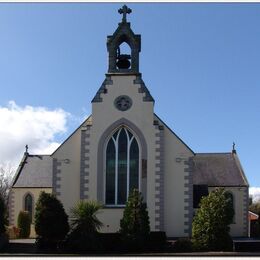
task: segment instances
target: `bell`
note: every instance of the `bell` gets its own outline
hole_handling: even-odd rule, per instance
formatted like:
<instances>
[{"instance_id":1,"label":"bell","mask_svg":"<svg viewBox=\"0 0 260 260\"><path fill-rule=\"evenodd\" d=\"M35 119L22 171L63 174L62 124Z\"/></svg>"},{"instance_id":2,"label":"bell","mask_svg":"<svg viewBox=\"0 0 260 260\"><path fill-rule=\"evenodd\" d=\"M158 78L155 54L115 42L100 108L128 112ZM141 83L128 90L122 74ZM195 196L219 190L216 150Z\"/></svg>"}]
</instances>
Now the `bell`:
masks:
<instances>
[{"instance_id":1,"label":"bell","mask_svg":"<svg viewBox=\"0 0 260 260\"><path fill-rule=\"evenodd\" d=\"M129 60L130 59L130 55L120 55L119 54L118 59L116 64L119 69L129 69L131 64Z\"/></svg>"}]
</instances>

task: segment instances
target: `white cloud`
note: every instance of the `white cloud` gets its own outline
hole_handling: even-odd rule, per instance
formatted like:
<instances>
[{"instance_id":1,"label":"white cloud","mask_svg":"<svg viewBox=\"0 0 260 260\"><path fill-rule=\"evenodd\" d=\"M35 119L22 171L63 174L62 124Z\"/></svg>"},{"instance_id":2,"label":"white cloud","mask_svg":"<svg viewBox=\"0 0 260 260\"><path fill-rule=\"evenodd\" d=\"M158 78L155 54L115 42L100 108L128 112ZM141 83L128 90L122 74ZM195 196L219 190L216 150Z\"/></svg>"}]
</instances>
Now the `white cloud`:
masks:
<instances>
[{"instance_id":1,"label":"white cloud","mask_svg":"<svg viewBox=\"0 0 260 260\"><path fill-rule=\"evenodd\" d=\"M250 187L249 190L249 195L252 196L253 200L253 202L259 202L260 200L260 187Z\"/></svg>"},{"instance_id":2,"label":"white cloud","mask_svg":"<svg viewBox=\"0 0 260 260\"><path fill-rule=\"evenodd\" d=\"M12 164L16 167L20 160L25 150L25 145L28 144L29 148L29 153L44 154L50 154L60 145L55 140L55 135L65 133L67 130L67 124L70 114L61 109L51 110L45 107L34 107L30 106L20 107L14 101L10 101L6 107L0 107L0 165Z\"/></svg>"}]
</instances>

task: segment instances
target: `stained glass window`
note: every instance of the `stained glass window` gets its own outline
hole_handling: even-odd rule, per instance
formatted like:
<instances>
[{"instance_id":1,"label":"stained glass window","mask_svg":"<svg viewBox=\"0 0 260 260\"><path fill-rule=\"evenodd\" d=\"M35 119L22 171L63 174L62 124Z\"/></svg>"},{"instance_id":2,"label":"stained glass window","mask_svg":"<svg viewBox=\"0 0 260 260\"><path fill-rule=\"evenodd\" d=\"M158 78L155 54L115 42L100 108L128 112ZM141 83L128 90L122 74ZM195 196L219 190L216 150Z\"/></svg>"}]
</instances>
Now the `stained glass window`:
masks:
<instances>
[{"instance_id":1,"label":"stained glass window","mask_svg":"<svg viewBox=\"0 0 260 260\"><path fill-rule=\"evenodd\" d=\"M105 201L107 205L125 205L129 194L133 188L139 189L139 156L140 156L138 143L134 135L125 127L121 127L120 129L115 132L109 140L106 147L106 182Z\"/></svg>"}]
</instances>

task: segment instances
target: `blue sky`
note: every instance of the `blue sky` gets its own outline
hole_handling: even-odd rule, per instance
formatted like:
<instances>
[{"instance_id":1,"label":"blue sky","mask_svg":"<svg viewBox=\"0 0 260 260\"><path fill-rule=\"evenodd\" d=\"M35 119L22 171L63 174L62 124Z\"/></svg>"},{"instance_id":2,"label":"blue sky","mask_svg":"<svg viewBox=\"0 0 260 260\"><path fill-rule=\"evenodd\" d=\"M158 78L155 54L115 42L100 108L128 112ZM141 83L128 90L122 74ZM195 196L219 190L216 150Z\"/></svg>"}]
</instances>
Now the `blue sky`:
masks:
<instances>
[{"instance_id":1,"label":"blue sky","mask_svg":"<svg viewBox=\"0 0 260 260\"><path fill-rule=\"evenodd\" d=\"M260 129L260 87L260 3L129 3L128 6L134 11L128 17L133 31L142 36L142 48L140 58L140 70L146 84L155 100L155 113L195 152L229 152L232 148L232 142L236 142L236 149L251 186L260 187L260 169L259 165ZM107 71L106 37L114 32L121 17L116 11L122 6L118 3L0 3L0 108L4 111L10 110L10 100L16 103L16 111L26 110L35 111L39 106L49 111L60 109L71 115L65 117L63 124L52 132L51 142L60 143L72 132L91 111L91 101L104 79L104 75ZM21 157L25 141L23 136L19 136L19 128L13 127L8 131L15 131L20 141L20 145L16 152ZM2 131L0 137L0 144L6 138ZM25 130L31 135L30 130ZM9 146L15 145L9 142Z\"/></svg>"}]
</instances>

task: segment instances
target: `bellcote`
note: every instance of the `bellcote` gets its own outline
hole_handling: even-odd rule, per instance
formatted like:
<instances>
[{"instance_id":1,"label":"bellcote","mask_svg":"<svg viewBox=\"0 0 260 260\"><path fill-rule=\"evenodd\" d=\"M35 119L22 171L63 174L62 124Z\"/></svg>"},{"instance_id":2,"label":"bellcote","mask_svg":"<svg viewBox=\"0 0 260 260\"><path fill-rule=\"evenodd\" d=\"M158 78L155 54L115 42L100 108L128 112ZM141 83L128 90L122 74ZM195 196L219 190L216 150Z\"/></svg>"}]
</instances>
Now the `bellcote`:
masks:
<instances>
[{"instance_id":1,"label":"bellcote","mask_svg":"<svg viewBox=\"0 0 260 260\"><path fill-rule=\"evenodd\" d=\"M123 15L122 20L118 25L118 27L113 35L109 35L107 38L107 49L109 54L108 63L108 74L120 73L127 74L139 74L139 53L141 50L141 36L134 34L130 27L130 24L125 17L133 11L125 5L117 11ZM121 49L120 48L123 43L125 43L129 46L130 50L130 54L121 53Z\"/></svg>"}]
</instances>

